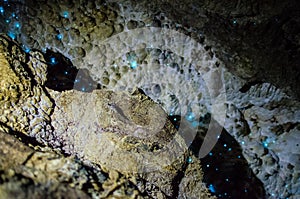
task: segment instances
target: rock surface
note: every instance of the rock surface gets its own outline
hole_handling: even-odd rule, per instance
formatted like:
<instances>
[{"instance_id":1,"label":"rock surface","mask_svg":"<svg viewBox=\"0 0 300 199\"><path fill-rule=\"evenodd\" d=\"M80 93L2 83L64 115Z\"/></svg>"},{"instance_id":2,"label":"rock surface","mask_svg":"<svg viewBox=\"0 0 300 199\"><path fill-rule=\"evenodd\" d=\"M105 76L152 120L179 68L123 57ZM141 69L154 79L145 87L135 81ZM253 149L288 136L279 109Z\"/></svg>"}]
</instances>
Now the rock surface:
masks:
<instances>
[{"instance_id":1,"label":"rock surface","mask_svg":"<svg viewBox=\"0 0 300 199\"><path fill-rule=\"evenodd\" d=\"M0 179L1 183L0 188L1 198L43 198L47 197L56 198L62 198L67 195L70 198L111 198L122 195L127 198L143 198L138 189L134 187L130 179L118 175L118 173L103 172L95 167L91 168L84 165L73 157L65 157L61 154L56 152L49 148L42 148L37 146L33 148L26 146L16 138L1 131L0 135L1 139L1 162L0 167L1 175Z\"/></svg>"},{"instance_id":2,"label":"rock surface","mask_svg":"<svg viewBox=\"0 0 300 199\"><path fill-rule=\"evenodd\" d=\"M21 48L7 37L1 35L0 37L1 47L0 52L1 66L0 70L1 70L0 76L1 80L0 95L1 100L0 103L1 107L0 114L1 115L0 122L5 124L15 131L21 132L26 135L35 137L38 141L43 142L43 140L51 140L51 131L50 133L51 126L49 125L50 119L50 115L53 109L53 104L42 86L41 86L45 80L46 72L46 64L43 63L43 57L41 53L31 53L30 57L23 52Z\"/></svg>"},{"instance_id":3,"label":"rock surface","mask_svg":"<svg viewBox=\"0 0 300 199\"><path fill-rule=\"evenodd\" d=\"M164 110L157 104L145 95L137 91L131 94L124 92L117 93L106 90L96 90L91 93L71 91L61 93L44 88L44 79L35 76L46 77L46 73L38 73L38 67L43 66L43 55L34 50L28 54L21 51L18 45L2 35L1 53L0 62L2 63L1 68L6 75L2 75L1 86L3 95L1 99L3 118L9 118L0 122L1 132L1 157L0 161L1 181L0 190L2 196L9 198L13 197L26 198L39 198L45 196L60 198L67 194L71 198L117 198L165 198L181 196L191 198L212 198L202 181L202 173L199 160L189 152L185 143L166 116ZM38 124L42 127L35 132L31 132L35 118L30 118L33 114L26 112L28 104L33 105L37 113L42 112L47 120ZM43 101L37 101L42 96L46 96L46 102L51 102L50 113L46 113ZM18 64L19 57L23 58L21 68ZM15 117L13 122L10 115L18 115L23 117ZM24 115L28 116L29 122L23 120ZM35 71L31 71L32 66L37 67ZM14 51L10 49L19 49L19 51ZM186 161L193 158L193 162ZM34 59L37 54L39 59Z\"/></svg>"},{"instance_id":4,"label":"rock surface","mask_svg":"<svg viewBox=\"0 0 300 199\"><path fill-rule=\"evenodd\" d=\"M184 176L185 180L184 185L193 182L195 186L184 188L194 190L195 192L187 191L179 193L188 198L190 193L197 197L204 197L203 191L198 192L196 187L203 189L201 182L201 174L196 162L190 170L199 177L197 178L190 178L184 175L180 177L181 172L185 173L187 168L192 166L187 164L188 154L188 148L184 140L178 133L161 107L146 96L135 90L132 95L126 92L115 93L107 90L95 90L91 93L85 93L77 91L67 91L62 93L52 92L51 95L57 104L51 117L54 130L54 134L58 142L58 146L62 145L62 150L66 153L71 154L75 154L83 159L99 164L105 170L116 170L125 175L138 176L157 187L169 197L177 197L178 193L177 187Z\"/></svg>"},{"instance_id":5,"label":"rock surface","mask_svg":"<svg viewBox=\"0 0 300 199\"><path fill-rule=\"evenodd\" d=\"M39 1L34 5L29 2L19 7L19 13L22 19L21 26L17 27L15 18L3 28L11 38L15 38L22 43L24 51L34 48L42 50L51 49L66 56L80 68L88 69L94 81L110 89L123 90L137 86L143 89L147 95L162 105L168 114L175 113L187 118L193 118L193 112L201 118L211 111L211 95L228 106L225 125L225 129L241 144L245 156L254 172L264 184L270 198L298 197L299 193L299 170L297 166L299 157L299 103L288 95L299 96L299 52L299 34L296 29L299 18L298 1L289 1L273 2L270 10L269 1L233 1L229 3L204 1L198 2L191 0L182 2L176 1L112 1L108 2L98 1L63 2ZM177 48L163 49L164 43L153 45L138 41L142 34L134 34L134 39L128 32L143 27L170 28L193 38L203 50L198 55L200 62L189 64L193 54L179 54ZM8 112L1 121L11 127L16 125ZM104 45L107 38L118 38L117 35L125 36L112 44ZM39 140L43 140L49 134L46 127L45 133L38 134L34 131L33 136L40 135ZM226 85L226 101L218 90ZM80 88L91 91L94 85L83 84ZM210 70L209 78L203 80L198 76L199 69L202 77ZM28 87L28 78L19 80L20 83ZM198 122L196 117L196 125L207 127L206 123ZM115 53L125 49L134 52ZM156 67L141 67L150 63ZM208 84L214 92L207 92ZM176 57L167 51L176 51ZM153 38L154 32L146 37ZM25 121L26 128L32 128ZM219 81L212 81L216 76ZM47 116L41 114L41 119ZM118 115L118 108L114 108ZM17 130L23 128L16 126ZM16 99L14 94L11 99ZM137 44L137 48L132 49Z\"/></svg>"}]
</instances>

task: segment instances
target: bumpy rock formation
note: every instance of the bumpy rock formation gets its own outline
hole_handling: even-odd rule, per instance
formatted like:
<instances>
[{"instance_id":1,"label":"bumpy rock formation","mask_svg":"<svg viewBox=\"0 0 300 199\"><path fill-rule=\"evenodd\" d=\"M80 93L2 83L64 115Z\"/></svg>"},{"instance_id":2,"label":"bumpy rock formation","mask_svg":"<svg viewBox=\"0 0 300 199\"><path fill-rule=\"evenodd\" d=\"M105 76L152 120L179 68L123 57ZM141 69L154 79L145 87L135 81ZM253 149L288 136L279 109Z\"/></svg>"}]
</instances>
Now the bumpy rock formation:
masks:
<instances>
[{"instance_id":1,"label":"bumpy rock formation","mask_svg":"<svg viewBox=\"0 0 300 199\"><path fill-rule=\"evenodd\" d=\"M200 120L209 112L213 112L213 116L241 145L244 155L254 172L264 184L270 198L298 197L299 193L299 128L299 103L288 96L282 90L299 97L299 69L298 59L299 36L294 26L299 20L297 1L274 2L273 9L269 9L269 5L266 1L258 2L254 1L248 2L238 0L224 3L219 2L187 0L189 1L111 1L107 2L101 1L54 1L38 1L33 5L31 1L16 7L22 20L10 16L9 7L5 6L4 20L9 19L9 25L1 25L8 35L22 43L25 51L35 48L44 51L48 48L69 58L78 67L89 71L94 82L114 91L129 90L136 86L142 88L144 92L162 106L168 114L179 114L189 120L192 125L208 128L208 124ZM173 40L168 37L160 37L156 28L169 28L184 34L188 38L194 39L194 43L189 39L183 41L180 36ZM50 140L56 140L53 147L65 142L61 137L61 132L57 131L58 139L51 137L46 128L45 133L36 134L36 130L32 135L40 135L39 140L43 140L48 134ZM227 114L217 115L213 108L214 103L228 106ZM122 116L123 110L113 104L109 107L126 122L126 117ZM96 85L77 84L82 91L91 91ZM7 113L1 121L12 127L14 123L7 119L12 114ZM65 146L59 146L68 151L77 152L76 148L69 149ZM38 118L48 118L42 112ZM196 44L186 48L183 44ZM195 51L183 51L186 49L198 49ZM22 85L29 85L24 79ZM25 122L28 129L33 127ZM134 31L141 28L146 31ZM75 82L80 80L80 74ZM226 100L223 99L226 90ZM13 94L12 99L18 99ZM16 126L17 130L23 128ZM48 125L49 120L45 119ZM226 122L221 121L226 118Z\"/></svg>"},{"instance_id":2,"label":"bumpy rock formation","mask_svg":"<svg viewBox=\"0 0 300 199\"><path fill-rule=\"evenodd\" d=\"M42 142L44 140L51 140L50 133L51 128L49 124L50 120L50 114L53 108L53 105L50 99L45 92L43 87L41 86L45 80L46 72L46 64L42 62L43 58L42 54L37 52L33 53L29 56L24 53L20 47L2 34L0 38L1 46L0 52L1 60L1 83L0 92L1 102L0 100L1 108L0 113L1 117L0 122L5 124L15 131L22 132L23 134L36 137L38 141Z\"/></svg>"},{"instance_id":3,"label":"bumpy rock formation","mask_svg":"<svg viewBox=\"0 0 300 199\"><path fill-rule=\"evenodd\" d=\"M297 151L299 151L299 124L300 114L299 110L300 106L299 102L292 99L285 94L280 90L268 83L254 85L244 94L235 92L231 93L232 101L228 106L227 117L227 122L225 122L225 127L228 131L241 145L243 149L243 153L253 171L264 184L272 199L273 198L282 198L299 195L298 186L299 188L299 155Z\"/></svg>"},{"instance_id":4,"label":"bumpy rock formation","mask_svg":"<svg viewBox=\"0 0 300 199\"><path fill-rule=\"evenodd\" d=\"M287 93L296 97L299 99L300 93L299 86L299 44L299 1L295 0L281 1L266 0L258 1L254 1L234 0L229 2L203 0L205 1L189 0L182 1L178 0L152 1L121 0L122 4L126 4L140 12L155 12L159 11L164 14L172 21L197 30L197 32L208 46L212 47L220 59L226 63L226 67L234 74L245 79L250 82L261 81L269 82L282 89ZM161 21L159 14L155 21ZM165 23L157 23L163 27Z\"/></svg>"},{"instance_id":5,"label":"bumpy rock formation","mask_svg":"<svg viewBox=\"0 0 300 199\"><path fill-rule=\"evenodd\" d=\"M91 93L72 91L61 93L50 90L43 87L46 71L42 71L45 67L44 59L41 53L33 51L28 54L20 50L19 46L8 38L1 36L1 70L3 70L1 84L1 104L2 118L0 135L2 139L0 170L2 171L0 191L3 197L24 197L39 198L43 194L53 197L61 197L68 192L68 197L75 198L84 198L88 197L99 198L165 198L174 197L203 198L211 198L202 181L202 173L199 160L189 152L183 138L178 133L166 116L162 108L145 95L137 91L131 95L126 92L115 93L107 90L96 90ZM35 115L27 111L28 108L35 108L37 113L43 113L38 130L33 131ZM25 145L9 134L14 135L30 146L34 145L34 149ZM45 101L49 103L49 110L44 108ZM72 156L68 157L62 156L61 151ZM41 145L50 145L52 149ZM74 156L79 159L75 160Z\"/></svg>"}]
</instances>

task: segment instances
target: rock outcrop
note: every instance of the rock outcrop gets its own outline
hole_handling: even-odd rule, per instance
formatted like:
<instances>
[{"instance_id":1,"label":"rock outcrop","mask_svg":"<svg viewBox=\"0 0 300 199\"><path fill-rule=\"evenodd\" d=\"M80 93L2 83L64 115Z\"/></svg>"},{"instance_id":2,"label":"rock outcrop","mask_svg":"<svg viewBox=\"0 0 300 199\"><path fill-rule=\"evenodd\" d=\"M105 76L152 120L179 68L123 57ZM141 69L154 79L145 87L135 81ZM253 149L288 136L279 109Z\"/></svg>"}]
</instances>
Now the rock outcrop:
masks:
<instances>
[{"instance_id":1,"label":"rock outcrop","mask_svg":"<svg viewBox=\"0 0 300 199\"><path fill-rule=\"evenodd\" d=\"M1 133L1 157L0 161L1 181L0 191L2 197L37 198L45 196L60 198L67 193L69 198L163 198L177 197L200 198L211 198L202 180L202 173L199 160L189 152L186 143L168 119L166 114L162 108L148 97L137 90L131 94L127 92L115 92L104 89L88 93L76 91L57 92L44 87L46 73L43 55L37 51L32 51L28 54L20 50L18 45L5 36L1 36L1 47L0 60L2 73L1 86Z\"/></svg>"}]
</instances>

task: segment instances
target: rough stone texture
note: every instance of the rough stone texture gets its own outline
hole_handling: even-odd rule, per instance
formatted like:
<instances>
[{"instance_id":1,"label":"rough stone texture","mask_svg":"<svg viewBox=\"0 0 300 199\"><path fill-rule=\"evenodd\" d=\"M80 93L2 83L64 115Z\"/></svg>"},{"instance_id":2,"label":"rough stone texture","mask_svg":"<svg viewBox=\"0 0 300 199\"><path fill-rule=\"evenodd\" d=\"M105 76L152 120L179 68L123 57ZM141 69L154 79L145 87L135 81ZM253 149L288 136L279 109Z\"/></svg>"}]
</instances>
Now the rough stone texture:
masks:
<instances>
[{"instance_id":1,"label":"rough stone texture","mask_svg":"<svg viewBox=\"0 0 300 199\"><path fill-rule=\"evenodd\" d=\"M19 41L26 46L43 50L47 48L60 52L71 59L79 67L89 69L95 80L111 89L117 86L134 87L131 74L139 74L130 68L135 67L127 56L125 67L111 67L115 64L107 55L114 55L114 49L121 49L134 46L136 42L122 37L118 42L119 46L109 45L103 48L98 43L121 32L143 27L166 27L171 28L190 36L205 47L206 52L200 56L205 62L200 67L205 71L224 66L236 75L217 70L224 79L218 83L226 86L226 90L228 109L226 129L243 147L245 156L258 176L265 184L266 189L270 198L293 197L299 196L299 169L296 165L299 158L298 152L299 125L299 105L274 85L278 86L289 94L299 97L299 49L299 33L297 29L299 18L298 1L235 1L225 2L197 1L125 1L109 4L102 1L73 3L72 1L55 3L49 1L45 2L41 1L34 5L29 2L24 10L20 9L20 13L26 10L21 30L14 28L15 33L23 32L20 37L16 36ZM154 92L160 89L155 85L146 85L142 82L138 85L145 90L149 90L148 94L162 104L169 113L177 105L164 94L165 90L161 89L163 94L159 96ZM192 82L199 83L194 72L190 73L187 66L177 59L173 62L184 68L183 75L168 88L179 86L176 83ZM188 93L189 88L184 87L182 95L177 93L174 97L190 102L197 96L195 92ZM150 59L139 58L151 53L142 49L152 47L141 43L141 56L136 52L138 65ZM162 52L153 56L155 63L162 63L167 64L170 59L161 59L165 54L162 49L157 49ZM209 99L204 102L203 111L196 106L195 112L205 113L209 108ZM183 103L182 115L187 115L188 105ZM182 78L191 75L196 81ZM200 90L199 94L206 96L205 89ZM215 58L215 53L224 62L222 63ZM141 70L140 77L144 77L145 71ZM119 74L116 68L125 71ZM216 83L212 88L219 88ZM66 17L64 11L69 11ZM199 69L196 64L193 69ZM205 80L208 85L212 82ZM162 80L161 75L156 78ZM165 74L166 70L160 69ZM284 153L280 152L284 147Z\"/></svg>"},{"instance_id":2,"label":"rough stone texture","mask_svg":"<svg viewBox=\"0 0 300 199\"><path fill-rule=\"evenodd\" d=\"M45 197L62 198L66 193L71 198L88 198L90 197L78 189L73 188L63 181L71 180L75 182L76 179L72 176L71 164L77 165L70 158L66 159L59 155L52 152L38 152L25 145L15 138L5 133L1 132L0 134L1 140L1 162L0 166L1 174L0 180L1 184L0 188L1 198L38 198ZM75 172L79 173L76 169Z\"/></svg>"},{"instance_id":3,"label":"rough stone texture","mask_svg":"<svg viewBox=\"0 0 300 199\"><path fill-rule=\"evenodd\" d=\"M95 90L91 93L84 93L77 91L67 91L62 93L54 92L50 92L56 102L56 106L53 115L51 116L54 129L54 134L65 153L75 154L83 159L99 164L104 170L116 170L125 175L137 176L156 186L163 193L170 197L177 197L178 192L176 187L181 180L180 173L185 172L187 165L186 161L188 158L188 149L184 141L170 122L162 108L146 96L135 90L132 95L126 92L115 93L107 90ZM199 165L198 161L192 168L199 178L190 178L186 177L184 186L189 183L194 183L194 187L186 187L186 192L179 192L187 198L189 194L195 195L199 194L205 196L205 191L195 191L198 190L205 190L201 181L201 176Z\"/></svg>"},{"instance_id":4,"label":"rough stone texture","mask_svg":"<svg viewBox=\"0 0 300 199\"><path fill-rule=\"evenodd\" d=\"M194 162L192 168L187 162L187 158L197 159L193 155L188 153L185 143L167 118L165 113L161 107L146 96L136 91L131 95L125 92L119 93L103 90L86 93L75 91L60 93L43 88L45 74L37 74L38 66L43 65L43 56L34 50L29 54L22 53L17 44L2 36L1 68L7 75L2 77L2 91L5 95L1 102L7 105L0 108L3 113L10 109L13 114L21 108L26 108L26 103L18 104L19 100L34 102L32 98L39 97L40 92L30 92L24 89L31 86L40 89L47 98L55 101L55 108L48 113L51 117L51 128L47 129L45 137L39 135L40 131L32 133L31 129L32 123L28 124L19 118L12 122L8 120L1 121L1 130L22 139L25 144L36 145L34 150L24 145L9 135L2 132L3 140L1 151L1 170L3 171L1 189L4 196L11 197L28 197L39 198L47 190L46 195L59 198L64 194L70 192L70 197L78 197L85 198L87 193L92 198L113 198L117 197L130 198L160 198L177 197L177 195L211 198L202 181L199 161ZM47 148L39 146L39 143L49 145L55 149L80 158L76 161L71 157L66 157ZM186 186L191 180L195 185L194 187L178 187L186 171L187 173L182 186ZM14 64L18 59L17 55L24 57L22 68ZM193 171L199 178L188 178L189 169ZM36 103L37 112L44 111L43 104ZM31 70L37 66L35 82ZM6 85L10 86L15 85L14 92L8 90ZM46 128L47 123L40 123L41 129ZM18 53L10 49L8 47L19 49ZM22 97L27 91L29 96ZM45 71L44 67L40 67L40 71ZM179 190L185 188L185 193ZM40 57L34 59L35 54ZM18 89L25 92L20 93ZM29 119L32 114L28 114ZM9 147L14 147L13 151ZM68 186L74 187L74 190Z\"/></svg>"},{"instance_id":5,"label":"rough stone texture","mask_svg":"<svg viewBox=\"0 0 300 199\"><path fill-rule=\"evenodd\" d=\"M0 95L1 100L0 103L1 107L0 112L1 117L0 122L5 124L15 131L24 133L25 135L34 136L41 142L44 140L51 140L50 125L49 126L51 112L53 109L53 104L41 85L45 80L45 65L40 60L37 64L37 57L42 60L42 54L38 53L33 53L29 56L24 53L18 45L5 36L1 35L0 40L1 43L0 48L1 71L0 75L1 80ZM34 73L40 73L40 75L32 76L30 69L34 70Z\"/></svg>"},{"instance_id":6,"label":"rough stone texture","mask_svg":"<svg viewBox=\"0 0 300 199\"><path fill-rule=\"evenodd\" d=\"M232 73L249 81L265 81L273 84L299 99L300 94L299 85L299 33L299 1L295 0L281 1L270 0L256 1L237 0L231 1L205 1L187 0L183 1L177 0L155 1L147 2L149 1L123 0L122 4L128 4L136 10L140 12L155 12L158 10L166 15L171 21L181 24L185 27L190 27L196 29L198 34L207 45L212 47L220 59L227 64L225 65Z\"/></svg>"},{"instance_id":7,"label":"rough stone texture","mask_svg":"<svg viewBox=\"0 0 300 199\"><path fill-rule=\"evenodd\" d=\"M299 147L300 139L299 134L300 106L299 102L289 97L279 89L268 83L253 85L246 92L241 92L231 88L227 89L228 108L227 111L227 119L224 126L231 135L240 143L243 150L243 154L249 163L253 171L257 176L265 185L266 191L269 192L270 198L278 198L295 197L299 196L299 155Z\"/></svg>"},{"instance_id":8,"label":"rough stone texture","mask_svg":"<svg viewBox=\"0 0 300 199\"><path fill-rule=\"evenodd\" d=\"M49 148L43 148L36 146L34 149L25 145L16 138L0 131L1 145L0 155L1 153L0 171L1 175L0 180L1 183L0 188L1 198L63 198L67 196L69 198L113 198L119 195L129 198L142 198L141 193L133 186L129 179L118 175L117 173L111 174L113 171L106 173L100 170L95 167L91 168L84 165L72 157L65 157L61 154L53 151Z\"/></svg>"}]
</instances>

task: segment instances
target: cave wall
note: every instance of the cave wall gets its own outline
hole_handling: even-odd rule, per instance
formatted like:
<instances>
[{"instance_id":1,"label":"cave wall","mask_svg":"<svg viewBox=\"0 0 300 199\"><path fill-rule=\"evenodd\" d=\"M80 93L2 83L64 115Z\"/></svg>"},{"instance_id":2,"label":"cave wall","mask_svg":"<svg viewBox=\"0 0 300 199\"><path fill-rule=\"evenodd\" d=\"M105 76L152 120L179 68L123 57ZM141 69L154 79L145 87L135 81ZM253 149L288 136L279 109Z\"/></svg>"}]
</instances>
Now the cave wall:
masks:
<instances>
[{"instance_id":1,"label":"cave wall","mask_svg":"<svg viewBox=\"0 0 300 199\"><path fill-rule=\"evenodd\" d=\"M109 88L115 88L115 85L130 86L137 70L133 70L138 65L152 61L158 63L179 63L183 56L172 58L171 53L158 49L151 51L144 50L150 46L140 46L145 49L133 54L128 53L125 57L125 62L120 58L117 63L126 64L124 68L109 66L105 68L100 67L105 57L98 56L109 52L135 45L130 41L125 41L125 46L100 46L101 41L123 32L145 27L167 27L189 36L197 41L203 50L199 57L203 60L202 68L214 69L220 82L210 81L218 89L219 84L224 85L226 89L226 121L223 126L241 145L244 155L253 171L264 184L269 196L274 198L298 195L299 179L298 157L299 129L299 103L294 98L299 99L299 55L298 51L299 39L297 28L299 17L298 3L294 1L277 2L273 1L251 1L203 2L187 1L183 2L171 1L111 1L107 4L101 0L93 3L87 1L49 2L39 1L35 4L29 1L24 3L21 1L16 3L16 12L6 4L2 5L5 13L1 15L1 29L11 37L21 43L24 51L29 52L35 48L47 54L47 49L63 54L77 67L89 71L94 81L89 81L80 86L79 90L85 91L95 87L94 82ZM199 94L206 96L205 88L197 88L195 93L191 84L185 84L184 75L178 75L179 81L170 78L165 81L172 85L183 88L173 95L177 98L190 101L202 99ZM139 84L153 99L160 100L168 111L177 104L164 93L162 82L156 80L156 85L145 85L147 79ZM197 72L192 71L183 63L174 66L177 72L173 73L160 68L160 74L175 74L179 72L191 75L197 85L201 79L197 79ZM209 100L203 99L204 106L194 107L195 112L203 116L208 112ZM188 105L184 107L183 116L189 117ZM47 62L55 66L57 60L50 58ZM158 75L155 79L163 79L164 75ZM156 96L159 87L162 95ZM68 75L63 70L62 76ZM147 72L141 71L142 76ZM223 98L216 92L217 97ZM216 69L220 66L223 70ZM205 70L200 72L205 75Z\"/></svg>"}]
</instances>

